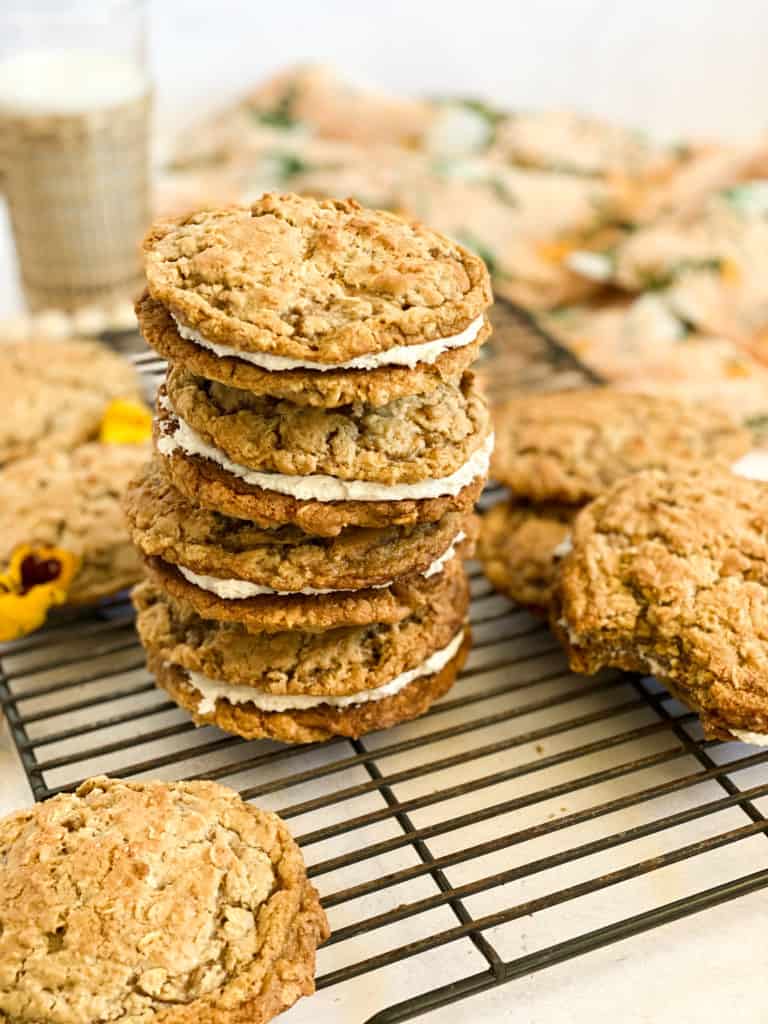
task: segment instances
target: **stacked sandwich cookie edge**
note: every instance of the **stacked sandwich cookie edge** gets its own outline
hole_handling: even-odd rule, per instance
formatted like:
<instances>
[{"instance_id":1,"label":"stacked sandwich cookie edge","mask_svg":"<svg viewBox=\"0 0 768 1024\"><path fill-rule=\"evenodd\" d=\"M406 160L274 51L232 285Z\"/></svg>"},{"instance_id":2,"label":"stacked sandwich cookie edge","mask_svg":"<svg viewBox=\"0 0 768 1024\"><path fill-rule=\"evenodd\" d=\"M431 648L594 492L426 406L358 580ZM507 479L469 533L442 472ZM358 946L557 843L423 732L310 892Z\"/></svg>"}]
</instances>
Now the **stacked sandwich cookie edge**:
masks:
<instances>
[{"instance_id":1,"label":"stacked sandwich cookie edge","mask_svg":"<svg viewBox=\"0 0 768 1024\"><path fill-rule=\"evenodd\" d=\"M472 552L477 528L473 509L486 478L493 440L489 411L468 366L489 333L490 282L484 263L461 246L415 223L350 202L267 194L250 207L205 211L155 225L144 242L147 291L136 306L140 326L148 343L169 360L166 380L158 395L153 460L131 484L125 505L132 538L145 559L147 578L134 592L139 633L158 683L201 724L215 724L240 736L303 742L358 735L418 716L451 687L469 651L469 588L461 559Z\"/></svg>"}]
</instances>

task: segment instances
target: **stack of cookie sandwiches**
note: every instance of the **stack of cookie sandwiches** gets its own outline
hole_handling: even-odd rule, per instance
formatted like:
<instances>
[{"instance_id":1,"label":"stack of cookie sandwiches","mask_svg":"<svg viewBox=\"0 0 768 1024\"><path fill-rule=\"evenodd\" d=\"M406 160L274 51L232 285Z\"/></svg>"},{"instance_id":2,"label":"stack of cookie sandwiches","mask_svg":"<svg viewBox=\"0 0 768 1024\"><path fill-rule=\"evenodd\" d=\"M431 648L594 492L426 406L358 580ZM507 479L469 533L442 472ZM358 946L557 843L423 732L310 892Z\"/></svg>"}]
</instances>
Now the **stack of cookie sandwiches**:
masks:
<instances>
[{"instance_id":1,"label":"stack of cookie sandwiches","mask_svg":"<svg viewBox=\"0 0 768 1024\"><path fill-rule=\"evenodd\" d=\"M475 532L473 506L485 482L493 441L489 412L469 369L490 329L486 315L492 296L483 261L447 238L388 213L363 209L353 201L318 201L293 195L266 195L250 207L210 210L155 225L144 243L147 291L136 307L143 336L170 364L157 406L154 460L129 488L127 511L134 541L145 557L149 578L135 591L139 631L157 680L199 723L214 723L238 735L302 742L357 735L419 715L450 687L469 650L467 582L461 560L472 548Z\"/></svg>"},{"instance_id":2,"label":"stack of cookie sandwiches","mask_svg":"<svg viewBox=\"0 0 768 1024\"><path fill-rule=\"evenodd\" d=\"M492 507L482 520L478 553L486 575L497 589L525 607L547 614L560 561L570 548L572 524L581 509L613 484L631 474L650 469L676 472L700 461L726 468L749 450L752 436L716 408L605 389L518 396L495 410L496 446L491 466L493 478L508 488L508 498Z\"/></svg>"}]
</instances>

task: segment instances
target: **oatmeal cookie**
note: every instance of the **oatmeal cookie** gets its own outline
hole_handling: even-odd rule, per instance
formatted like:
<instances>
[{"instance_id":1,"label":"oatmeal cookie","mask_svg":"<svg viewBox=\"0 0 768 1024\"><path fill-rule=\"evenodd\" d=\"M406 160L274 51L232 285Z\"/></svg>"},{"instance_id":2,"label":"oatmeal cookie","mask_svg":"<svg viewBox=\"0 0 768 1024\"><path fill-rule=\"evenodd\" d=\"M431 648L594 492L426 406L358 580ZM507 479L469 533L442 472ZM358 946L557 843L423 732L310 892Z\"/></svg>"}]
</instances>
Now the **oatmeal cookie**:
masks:
<instances>
[{"instance_id":1,"label":"oatmeal cookie","mask_svg":"<svg viewBox=\"0 0 768 1024\"><path fill-rule=\"evenodd\" d=\"M349 527L333 538L313 536L291 525L267 529L247 520L237 519L203 508L183 496L167 479L158 460L146 465L128 486L124 505L133 541L146 557L155 557L200 575L245 582L283 592L300 592L305 589L353 590L384 585L398 578L436 572L436 564L466 539L472 542L476 533L476 518L451 511L434 523L374 528Z\"/></svg>"},{"instance_id":2,"label":"oatmeal cookie","mask_svg":"<svg viewBox=\"0 0 768 1024\"><path fill-rule=\"evenodd\" d=\"M324 704L298 710L264 711L252 703L232 703L225 698L216 699L211 708L184 670L158 659L150 658L148 664L158 683L180 706L189 711L197 725L215 725L224 730L248 739L267 738L286 743L307 743L327 740L337 736L355 738L370 732L390 727L424 714L434 702L451 688L469 653L471 639L468 627L462 634L459 648L451 660L435 673L418 678L390 696L340 707Z\"/></svg>"},{"instance_id":3,"label":"oatmeal cookie","mask_svg":"<svg viewBox=\"0 0 768 1024\"><path fill-rule=\"evenodd\" d=\"M60 1024L128 1019L137 1024L175 1024L267 1021L314 990L315 949L328 934L327 920L307 875L300 850L278 816L247 804L233 791L211 782L125 782L101 777L84 782L74 794L63 794L0 820L0 1020L5 1024L36 1024L54 1019Z\"/></svg>"},{"instance_id":4,"label":"oatmeal cookie","mask_svg":"<svg viewBox=\"0 0 768 1024\"><path fill-rule=\"evenodd\" d=\"M145 268L150 295L169 309L185 327L195 330L207 340L247 352L331 364L404 346L452 337L466 330L492 304L488 273L481 259L446 237L390 213L365 209L352 200L317 200L306 197L266 194L251 206L202 211L154 225L144 241Z\"/></svg>"},{"instance_id":5,"label":"oatmeal cookie","mask_svg":"<svg viewBox=\"0 0 768 1024\"><path fill-rule=\"evenodd\" d=\"M744 731L768 735L768 485L710 467L686 473L643 472L618 483L579 514L573 525L573 552L563 561L552 613L553 626L566 647L574 670L592 673L606 666L653 674L669 683L678 697L700 713L706 736L726 738Z\"/></svg>"},{"instance_id":6,"label":"oatmeal cookie","mask_svg":"<svg viewBox=\"0 0 768 1024\"><path fill-rule=\"evenodd\" d=\"M292 524L309 533L328 537L337 535L347 526L374 528L436 522L450 512L470 513L484 486L486 475L485 467L453 496L449 494L424 498L401 498L389 500L327 500L302 499L250 484L229 472L211 459L176 449L167 454L161 453L164 471L175 487L189 499L204 507L235 518L248 519L264 527ZM161 415L155 425L155 443L157 447L165 431L174 429L174 421Z\"/></svg>"},{"instance_id":7,"label":"oatmeal cookie","mask_svg":"<svg viewBox=\"0 0 768 1024\"><path fill-rule=\"evenodd\" d=\"M87 441L96 439L106 407L113 399L122 398L138 401L141 395L139 379L133 367L123 358L94 342L77 340L47 341L40 340L7 344L2 347L3 372L0 378L0 403L4 411L0 433L0 465L34 454L70 450Z\"/></svg>"},{"instance_id":8,"label":"oatmeal cookie","mask_svg":"<svg viewBox=\"0 0 768 1024\"><path fill-rule=\"evenodd\" d=\"M170 367L166 381L168 410L194 431L206 445L221 452L232 463L258 472L293 476L326 475L341 480L360 480L388 485L411 484L450 476L461 468L482 445L491 429L488 409L471 373L466 373L459 388L442 383L427 395L408 396L380 408L358 403L332 410L305 407L205 380L177 367Z\"/></svg>"},{"instance_id":9,"label":"oatmeal cookie","mask_svg":"<svg viewBox=\"0 0 768 1024\"><path fill-rule=\"evenodd\" d=\"M492 477L509 487L514 496L535 502L582 503L591 500L617 479L642 469L676 470L698 459L730 464L751 448L751 435L723 412L703 405L690 405L664 398L620 392L605 388L558 393L534 394L514 398L495 410L496 445L491 465Z\"/></svg>"},{"instance_id":10,"label":"oatmeal cookie","mask_svg":"<svg viewBox=\"0 0 768 1024\"><path fill-rule=\"evenodd\" d=\"M68 591L67 603L87 604L131 585L141 577L141 558L130 541L121 506L121 500L130 480L149 457L148 445L107 445L89 443L69 452L51 452L18 461L0 470L0 565L6 568L15 550L24 545L42 545L64 550L77 557L79 566Z\"/></svg>"},{"instance_id":11,"label":"oatmeal cookie","mask_svg":"<svg viewBox=\"0 0 768 1024\"><path fill-rule=\"evenodd\" d=\"M560 559L567 549L570 533L570 525L579 510L578 506L549 504L531 505L502 501L491 508L481 519L477 556L486 576L496 589L514 601L538 613L547 613Z\"/></svg>"},{"instance_id":12,"label":"oatmeal cookie","mask_svg":"<svg viewBox=\"0 0 768 1024\"><path fill-rule=\"evenodd\" d=\"M478 357L480 347L491 334L491 325L485 320L474 341L456 348L447 349L431 362L417 362L412 366L387 365L371 369L310 370L306 369L268 370L231 355L220 355L180 335L177 327L167 309L146 293L137 303L136 310L140 328L147 343L163 357L201 377L260 395L268 395L300 405L332 408L360 401L373 406L384 406L401 397L431 392L441 384L458 385L464 372Z\"/></svg>"},{"instance_id":13,"label":"oatmeal cookie","mask_svg":"<svg viewBox=\"0 0 768 1024\"><path fill-rule=\"evenodd\" d=\"M428 577L412 577L384 587L317 595L262 595L238 599L223 598L190 582L175 567L154 558L147 560L146 565L150 577L168 594L190 606L203 618L242 624L245 629L256 633L300 629L318 631L341 626L400 621L408 616L414 609L430 602L442 591L455 574L463 572L459 557L454 557L441 573Z\"/></svg>"},{"instance_id":14,"label":"oatmeal cookie","mask_svg":"<svg viewBox=\"0 0 768 1024\"><path fill-rule=\"evenodd\" d=\"M420 666L431 654L446 647L465 621L469 602L468 584L464 573L454 573L430 601L399 622L337 628L317 633L296 629L270 634L253 634L237 621L223 622L200 618L188 603L175 600L149 580L136 587L133 597L138 613L137 626L141 641L150 655L221 682L256 688L259 692L282 695L301 694L328 696L347 695L382 686L402 673Z\"/></svg>"}]
</instances>

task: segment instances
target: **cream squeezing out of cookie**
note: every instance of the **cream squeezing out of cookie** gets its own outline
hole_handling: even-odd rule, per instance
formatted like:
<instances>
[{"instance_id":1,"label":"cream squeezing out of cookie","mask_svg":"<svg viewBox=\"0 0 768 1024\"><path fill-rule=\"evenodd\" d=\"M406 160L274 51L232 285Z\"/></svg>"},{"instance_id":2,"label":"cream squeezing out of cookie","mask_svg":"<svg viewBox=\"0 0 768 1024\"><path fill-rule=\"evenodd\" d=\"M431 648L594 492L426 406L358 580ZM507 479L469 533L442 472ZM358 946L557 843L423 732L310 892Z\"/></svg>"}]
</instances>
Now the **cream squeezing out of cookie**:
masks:
<instances>
[{"instance_id":1,"label":"cream squeezing out of cookie","mask_svg":"<svg viewBox=\"0 0 768 1024\"><path fill-rule=\"evenodd\" d=\"M484 315L479 316L457 335L410 345L394 346L382 352L362 355L343 362L329 363L302 360L266 353L247 351L207 340L199 331L186 325L172 313L180 337L210 350L219 357L234 357L268 371L276 372L300 369L319 371L350 370L370 370L388 366L404 366L412 368L420 363L431 365L446 351L467 346L475 340L483 327Z\"/></svg>"},{"instance_id":2,"label":"cream squeezing out of cookie","mask_svg":"<svg viewBox=\"0 0 768 1024\"><path fill-rule=\"evenodd\" d=\"M160 406L172 414L174 422L173 429L158 438L156 446L161 455L169 456L179 449L188 455L207 458L248 485L291 496L299 500L312 500L324 502L347 501L381 501L416 500L457 495L476 478L487 475L495 436L490 433L463 465L450 476L411 483L388 485L359 480L345 480L324 474L296 475L256 471L231 461L223 451L209 444L176 413L166 395L161 395L158 401Z\"/></svg>"},{"instance_id":3,"label":"cream squeezing out of cookie","mask_svg":"<svg viewBox=\"0 0 768 1024\"><path fill-rule=\"evenodd\" d=\"M266 595L274 595L285 596L293 594L306 595L324 595L344 592L344 588L318 588L307 587L294 591L279 590L240 579L228 579L197 573L182 565L177 565L178 570L187 581L223 599L237 600ZM442 572L446 564L453 558L457 547L466 537L465 531L460 531L454 538L449 546L421 575L427 579ZM384 583L372 584L369 589L383 589L392 585L394 579Z\"/></svg>"},{"instance_id":4,"label":"cream squeezing out of cookie","mask_svg":"<svg viewBox=\"0 0 768 1024\"><path fill-rule=\"evenodd\" d=\"M188 671L190 685L201 694L202 698L196 710L202 714L214 712L217 699L224 699L233 704L252 704L260 710L267 712L280 712L310 709L322 705L340 708L383 699L394 695L418 679L437 674L456 656L463 641L465 631L462 627L446 647L431 654L421 665L403 672L388 682L376 688L342 696L286 695L269 694L254 687L228 684L211 679L201 673Z\"/></svg>"}]
</instances>

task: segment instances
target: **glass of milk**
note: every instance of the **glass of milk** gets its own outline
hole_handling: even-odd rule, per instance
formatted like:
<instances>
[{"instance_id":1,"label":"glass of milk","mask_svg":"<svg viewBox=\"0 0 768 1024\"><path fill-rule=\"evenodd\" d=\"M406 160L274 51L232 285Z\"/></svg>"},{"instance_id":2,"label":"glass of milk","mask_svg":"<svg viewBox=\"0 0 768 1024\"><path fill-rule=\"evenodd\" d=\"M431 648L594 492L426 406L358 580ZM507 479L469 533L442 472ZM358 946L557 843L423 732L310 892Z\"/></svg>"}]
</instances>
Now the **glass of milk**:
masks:
<instances>
[{"instance_id":1,"label":"glass of milk","mask_svg":"<svg viewBox=\"0 0 768 1024\"><path fill-rule=\"evenodd\" d=\"M109 308L134 297L140 287L139 244L150 219L149 144L151 90L146 61L146 8L143 0L2 0L0 7L0 186L7 200L24 291L30 308L73 310L87 306Z\"/></svg>"}]
</instances>

